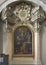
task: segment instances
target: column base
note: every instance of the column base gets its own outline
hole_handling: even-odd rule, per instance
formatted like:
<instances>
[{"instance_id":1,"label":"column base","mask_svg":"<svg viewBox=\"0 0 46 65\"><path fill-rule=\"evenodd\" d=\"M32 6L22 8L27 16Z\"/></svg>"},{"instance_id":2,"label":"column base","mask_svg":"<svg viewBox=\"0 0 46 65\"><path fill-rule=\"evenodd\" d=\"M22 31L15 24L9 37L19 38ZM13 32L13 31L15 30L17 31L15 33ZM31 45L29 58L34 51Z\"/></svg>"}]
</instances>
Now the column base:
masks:
<instances>
[{"instance_id":1,"label":"column base","mask_svg":"<svg viewBox=\"0 0 46 65\"><path fill-rule=\"evenodd\" d=\"M42 65L41 62L41 60L28 60L31 58L26 58L26 60L24 60L24 58L17 60L19 59L14 58L10 63L9 61L9 65Z\"/></svg>"},{"instance_id":2,"label":"column base","mask_svg":"<svg viewBox=\"0 0 46 65\"><path fill-rule=\"evenodd\" d=\"M41 61L40 60L36 62L35 61L33 65L42 65Z\"/></svg>"}]
</instances>

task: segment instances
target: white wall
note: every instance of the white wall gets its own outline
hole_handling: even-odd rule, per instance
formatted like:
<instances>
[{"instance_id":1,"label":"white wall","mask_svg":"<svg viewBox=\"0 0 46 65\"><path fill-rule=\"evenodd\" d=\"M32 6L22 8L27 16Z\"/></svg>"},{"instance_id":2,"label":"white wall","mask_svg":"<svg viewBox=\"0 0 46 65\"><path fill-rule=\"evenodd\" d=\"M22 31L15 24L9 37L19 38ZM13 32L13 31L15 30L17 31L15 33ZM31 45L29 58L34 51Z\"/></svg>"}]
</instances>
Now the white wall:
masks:
<instances>
[{"instance_id":1,"label":"white wall","mask_svg":"<svg viewBox=\"0 0 46 65\"><path fill-rule=\"evenodd\" d=\"M41 55L42 59L41 57L43 65L46 65L46 24L45 22L42 26L41 31L42 35L41 33L41 51L42 51L41 53L42 57Z\"/></svg>"}]
</instances>

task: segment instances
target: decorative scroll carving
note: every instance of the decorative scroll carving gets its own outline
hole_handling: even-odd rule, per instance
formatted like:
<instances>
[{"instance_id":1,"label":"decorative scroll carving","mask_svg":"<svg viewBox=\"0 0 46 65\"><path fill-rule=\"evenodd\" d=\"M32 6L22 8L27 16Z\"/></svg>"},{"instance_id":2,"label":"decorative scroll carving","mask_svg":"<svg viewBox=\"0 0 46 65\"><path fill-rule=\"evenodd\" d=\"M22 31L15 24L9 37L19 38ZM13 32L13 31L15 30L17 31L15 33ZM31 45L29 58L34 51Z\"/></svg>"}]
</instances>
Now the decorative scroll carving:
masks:
<instances>
[{"instance_id":1,"label":"decorative scroll carving","mask_svg":"<svg viewBox=\"0 0 46 65\"><path fill-rule=\"evenodd\" d=\"M9 26L11 26L11 28L15 26L15 25L22 24L29 24L33 26L35 28L39 29L41 24L42 24L45 19L45 13L41 7L39 6L35 7L37 6L33 7L29 4L28 6L28 4L23 2L23 3L15 5L14 7L7 6L6 8L2 10L2 20L6 22L7 19L7 21ZM35 4L34 3L34 5L35 5Z\"/></svg>"},{"instance_id":2,"label":"decorative scroll carving","mask_svg":"<svg viewBox=\"0 0 46 65\"><path fill-rule=\"evenodd\" d=\"M2 12L2 18L4 21L7 17L7 21L11 24L16 24L20 23L20 24L24 22L25 23L29 23L31 19L31 5L27 5L26 3L21 3L23 4L16 5L15 9L14 7L15 10L13 11L11 7L9 7L5 8Z\"/></svg>"},{"instance_id":3,"label":"decorative scroll carving","mask_svg":"<svg viewBox=\"0 0 46 65\"><path fill-rule=\"evenodd\" d=\"M37 20L40 22L42 22L45 18L45 13L42 8L38 6L39 7L34 7L36 8L32 9L31 14L31 21L33 22Z\"/></svg>"},{"instance_id":4,"label":"decorative scroll carving","mask_svg":"<svg viewBox=\"0 0 46 65\"><path fill-rule=\"evenodd\" d=\"M34 8L33 8L31 12L31 22L35 24L34 25L35 31L39 30L41 26L42 22L43 23L45 19L45 13L41 7L39 6Z\"/></svg>"},{"instance_id":5,"label":"decorative scroll carving","mask_svg":"<svg viewBox=\"0 0 46 65\"><path fill-rule=\"evenodd\" d=\"M3 21L7 19L7 15L6 17L7 13L6 12L7 8L4 8L2 11L2 13L1 17Z\"/></svg>"}]
</instances>

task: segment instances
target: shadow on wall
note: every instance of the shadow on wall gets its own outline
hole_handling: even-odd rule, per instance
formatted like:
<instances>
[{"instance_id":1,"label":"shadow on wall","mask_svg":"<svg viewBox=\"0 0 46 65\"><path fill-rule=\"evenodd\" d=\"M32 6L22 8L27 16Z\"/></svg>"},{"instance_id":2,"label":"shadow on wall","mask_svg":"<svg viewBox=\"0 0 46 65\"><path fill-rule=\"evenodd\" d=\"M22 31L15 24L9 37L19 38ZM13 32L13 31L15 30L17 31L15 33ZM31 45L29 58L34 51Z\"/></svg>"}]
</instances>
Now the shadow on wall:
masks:
<instances>
[{"instance_id":1,"label":"shadow on wall","mask_svg":"<svg viewBox=\"0 0 46 65\"><path fill-rule=\"evenodd\" d=\"M3 51L3 25L1 21L1 18L0 21L0 53L4 52Z\"/></svg>"},{"instance_id":2,"label":"shadow on wall","mask_svg":"<svg viewBox=\"0 0 46 65\"><path fill-rule=\"evenodd\" d=\"M46 22L42 25L41 32L41 36L40 34L41 38L41 56L42 64L45 65L46 65Z\"/></svg>"}]
</instances>

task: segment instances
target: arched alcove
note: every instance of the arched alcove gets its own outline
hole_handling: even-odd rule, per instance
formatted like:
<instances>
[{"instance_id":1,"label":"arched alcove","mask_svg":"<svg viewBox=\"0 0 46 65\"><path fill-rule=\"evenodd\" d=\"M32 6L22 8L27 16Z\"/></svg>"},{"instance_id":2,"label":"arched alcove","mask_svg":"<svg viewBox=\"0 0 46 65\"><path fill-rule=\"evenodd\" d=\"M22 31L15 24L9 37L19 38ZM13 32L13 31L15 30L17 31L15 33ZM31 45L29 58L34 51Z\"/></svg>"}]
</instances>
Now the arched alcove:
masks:
<instances>
[{"instance_id":1,"label":"arched alcove","mask_svg":"<svg viewBox=\"0 0 46 65\"><path fill-rule=\"evenodd\" d=\"M15 1L11 0L6 1L4 4L2 4L0 8L1 8L0 13L1 11L1 17L3 24L5 24L3 27L3 53L10 55L9 56L9 60L11 64L34 64L39 65L37 64L41 65L40 54L40 32L41 26L43 22L46 18L45 19L46 14L45 13L44 8L42 8L42 4L40 7L40 2L39 0L39 4L38 6L38 2L34 1L26 0L28 1L24 0L20 1L22 0L13 0ZM32 38L33 39L29 40L30 42L32 40L33 44L31 45L32 47L33 57L30 55L26 55L28 56L25 55L18 54L20 55L18 55L15 53L13 54L14 53L12 52L17 50L13 50L13 45L17 47L15 43L14 45L14 42L17 43L15 42L19 40L15 40L15 37L18 37L16 36L18 32L19 35L19 30L16 34L15 28L17 31L17 29L21 29L21 28L25 29L25 30L27 34L26 36L29 34L27 33L30 32L30 35L28 37L29 38L31 34L31 32L32 32L32 37ZM25 44L23 45L21 45L21 51L25 48L22 48ZM26 54L27 54L26 51L26 50L21 53ZM23 38L25 38L24 40L22 39L21 43L22 42L24 41L26 38L26 37L24 37ZM21 30L20 35L21 37L21 34L22 30ZM7 46L4 46L4 42L5 44ZM23 36L25 36L24 34L26 33L24 33ZM27 28L28 31L26 31ZM28 47L27 47L28 49L30 48ZM17 55L13 56L15 54ZM31 31L32 30L33 30L33 32ZM15 31L15 36L14 34ZM29 39L26 40L27 41ZM15 49L17 49L16 47ZM29 54L31 54L30 52ZM29 53L29 50L28 51ZM31 53L31 50L30 51Z\"/></svg>"}]
</instances>

